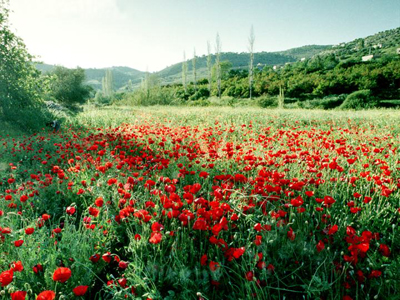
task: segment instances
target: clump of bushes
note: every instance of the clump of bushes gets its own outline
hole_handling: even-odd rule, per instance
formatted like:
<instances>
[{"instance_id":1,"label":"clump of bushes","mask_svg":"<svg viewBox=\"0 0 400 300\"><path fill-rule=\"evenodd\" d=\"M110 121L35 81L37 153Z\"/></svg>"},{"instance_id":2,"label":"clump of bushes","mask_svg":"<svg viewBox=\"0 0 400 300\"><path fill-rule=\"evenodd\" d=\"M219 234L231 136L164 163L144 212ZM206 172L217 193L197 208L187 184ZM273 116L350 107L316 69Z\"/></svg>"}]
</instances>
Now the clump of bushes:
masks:
<instances>
[{"instance_id":1,"label":"clump of bushes","mask_svg":"<svg viewBox=\"0 0 400 300\"><path fill-rule=\"evenodd\" d=\"M346 98L346 97L345 93L341 95L334 95L322 98L323 99L316 99L312 100L300 101L297 102L297 106L300 108L309 109L332 109L338 107L344 102Z\"/></svg>"},{"instance_id":2,"label":"clump of bushes","mask_svg":"<svg viewBox=\"0 0 400 300\"><path fill-rule=\"evenodd\" d=\"M258 98L257 101L258 106L262 107L263 108L270 108L277 107L278 105L278 97L274 96L265 95Z\"/></svg>"},{"instance_id":3,"label":"clump of bushes","mask_svg":"<svg viewBox=\"0 0 400 300\"><path fill-rule=\"evenodd\" d=\"M374 96L370 90L360 90L349 94L345 100L339 108L342 109L358 109L373 108L379 105L379 99Z\"/></svg>"}]
</instances>

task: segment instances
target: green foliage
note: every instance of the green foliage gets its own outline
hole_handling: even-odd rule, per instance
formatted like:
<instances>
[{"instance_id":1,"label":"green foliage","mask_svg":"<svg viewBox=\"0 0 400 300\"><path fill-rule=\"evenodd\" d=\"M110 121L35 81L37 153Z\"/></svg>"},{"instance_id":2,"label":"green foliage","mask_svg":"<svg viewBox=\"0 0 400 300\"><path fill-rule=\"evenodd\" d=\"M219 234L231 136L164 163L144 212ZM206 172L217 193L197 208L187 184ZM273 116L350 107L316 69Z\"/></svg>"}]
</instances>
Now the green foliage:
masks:
<instances>
[{"instance_id":1,"label":"green foliage","mask_svg":"<svg viewBox=\"0 0 400 300\"><path fill-rule=\"evenodd\" d=\"M104 95L105 94L101 91L97 91L95 96L94 99L95 104L98 105L102 106L104 105L108 105L112 103L112 98Z\"/></svg>"},{"instance_id":2,"label":"green foliage","mask_svg":"<svg viewBox=\"0 0 400 300\"><path fill-rule=\"evenodd\" d=\"M260 107L267 108L274 108L278 106L278 97L274 97L267 95L263 96L262 96L257 99L257 103Z\"/></svg>"},{"instance_id":3,"label":"green foliage","mask_svg":"<svg viewBox=\"0 0 400 300\"><path fill-rule=\"evenodd\" d=\"M178 98L183 97L187 97L182 85L177 85L179 86L178 90L173 90L166 87L161 86L160 80L157 75L153 74L154 75L147 75L145 79L142 83L140 88L131 93L124 94L118 102L118 104L129 105L149 106L154 105L168 105L177 98L173 96L174 92L180 95Z\"/></svg>"},{"instance_id":4,"label":"green foliage","mask_svg":"<svg viewBox=\"0 0 400 300\"><path fill-rule=\"evenodd\" d=\"M349 94L346 99L340 107L340 109L357 109L372 108L376 107L379 103L378 99L372 95L372 94L370 90L362 90Z\"/></svg>"},{"instance_id":5,"label":"green foliage","mask_svg":"<svg viewBox=\"0 0 400 300\"><path fill-rule=\"evenodd\" d=\"M85 76L85 71L81 68L73 69L69 69L59 66L51 72L52 80L50 84L50 92L51 96L61 103L67 106L73 106L77 104L82 104L89 98L92 88L84 84Z\"/></svg>"},{"instance_id":6,"label":"green foliage","mask_svg":"<svg viewBox=\"0 0 400 300\"><path fill-rule=\"evenodd\" d=\"M207 99L210 95L210 93L207 87L201 87L188 99L192 100Z\"/></svg>"},{"instance_id":7,"label":"green foliage","mask_svg":"<svg viewBox=\"0 0 400 300\"><path fill-rule=\"evenodd\" d=\"M37 129L43 126L42 120L50 118L50 114L47 112L41 99L42 92L41 83L39 76L40 73L36 70L32 62L32 57L27 51L24 42L10 30L8 20L9 13L8 6L8 1L0 0L0 115L2 120L24 130L28 130Z\"/></svg>"},{"instance_id":8,"label":"green foliage","mask_svg":"<svg viewBox=\"0 0 400 300\"><path fill-rule=\"evenodd\" d=\"M332 95L334 96L328 96L321 99L319 99L300 101L296 102L296 104L299 108L310 109L332 109L337 107L341 105L346 98L346 94L343 94L338 96Z\"/></svg>"}]
</instances>

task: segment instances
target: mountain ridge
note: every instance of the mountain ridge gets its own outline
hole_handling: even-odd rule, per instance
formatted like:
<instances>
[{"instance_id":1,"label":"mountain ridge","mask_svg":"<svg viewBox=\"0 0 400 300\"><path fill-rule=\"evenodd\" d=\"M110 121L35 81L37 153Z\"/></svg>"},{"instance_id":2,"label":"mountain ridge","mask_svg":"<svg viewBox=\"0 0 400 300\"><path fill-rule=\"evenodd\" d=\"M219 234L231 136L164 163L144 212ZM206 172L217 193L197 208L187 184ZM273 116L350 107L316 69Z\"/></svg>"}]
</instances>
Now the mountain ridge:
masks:
<instances>
[{"instance_id":1,"label":"mountain ridge","mask_svg":"<svg viewBox=\"0 0 400 300\"><path fill-rule=\"evenodd\" d=\"M263 51L254 53L254 66L261 68L265 66L279 66L305 59L311 59L316 56L330 55L334 55L341 60L356 59L361 59L362 56L371 55L396 54L396 47L400 47L400 27L392 29L385 30L363 38L358 38L349 42L345 42L334 45L308 45L275 52L267 52ZM111 69L114 77L114 86L116 90L123 91L130 87L138 87L146 74L154 74L158 76L162 84L168 84L180 82L183 62L181 61L165 68L157 72L150 73L124 66L115 66L108 68L85 68L86 79L86 83L90 85L96 90L100 90L102 79L105 75L106 70ZM249 53L245 52L238 53L232 52L222 52L220 60L223 61L229 60L233 69L247 69L249 61ZM207 77L207 56L204 55L196 57L196 64L197 78L199 79ZM46 64L37 64L37 68L44 73L52 70L57 66ZM188 81L193 80L192 75L192 58L187 60L188 72ZM215 54L211 54L213 64L215 61Z\"/></svg>"}]
</instances>

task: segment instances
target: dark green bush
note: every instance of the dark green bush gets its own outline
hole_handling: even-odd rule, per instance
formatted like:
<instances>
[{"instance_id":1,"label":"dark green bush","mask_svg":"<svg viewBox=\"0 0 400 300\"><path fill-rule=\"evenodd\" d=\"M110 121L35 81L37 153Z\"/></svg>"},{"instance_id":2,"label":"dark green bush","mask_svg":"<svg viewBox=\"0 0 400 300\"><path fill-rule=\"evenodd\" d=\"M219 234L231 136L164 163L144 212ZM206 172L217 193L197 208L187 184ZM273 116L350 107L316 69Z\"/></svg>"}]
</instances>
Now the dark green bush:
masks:
<instances>
[{"instance_id":1,"label":"dark green bush","mask_svg":"<svg viewBox=\"0 0 400 300\"><path fill-rule=\"evenodd\" d=\"M190 100L194 100L207 99L210 95L210 93L207 87L200 87L193 95L189 97Z\"/></svg>"},{"instance_id":2,"label":"dark green bush","mask_svg":"<svg viewBox=\"0 0 400 300\"><path fill-rule=\"evenodd\" d=\"M361 91L354 92L347 96L345 100L339 108L342 109L356 109L373 108L379 105L379 101L377 98L373 96L370 90L359 90Z\"/></svg>"},{"instance_id":3,"label":"dark green bush","mask_svg":"<svg viewBox=\"0 0 400 300\"><path fill-rule=\"evenodd\" d=\"M263 96L262 96L257 99L257 104L261 107L265 108L270 107L277 107L278 105L278 101L277 97L274 97L267 95Z\"/></svg>"},{"instance_id":4,"label":"dark green bush","mask_svg":"<svg viewBox=\"0 0 400 300\"><path fill-rule=\"evenodd\" d=\"M343 103L346 98L346 94L341 94L343 95L335 95L326 97L322 99L318 99L302 101L298 101L297 104L299 108L310 109L331 109L335 108L339 106Z\"/></svg>"}]
</instances>

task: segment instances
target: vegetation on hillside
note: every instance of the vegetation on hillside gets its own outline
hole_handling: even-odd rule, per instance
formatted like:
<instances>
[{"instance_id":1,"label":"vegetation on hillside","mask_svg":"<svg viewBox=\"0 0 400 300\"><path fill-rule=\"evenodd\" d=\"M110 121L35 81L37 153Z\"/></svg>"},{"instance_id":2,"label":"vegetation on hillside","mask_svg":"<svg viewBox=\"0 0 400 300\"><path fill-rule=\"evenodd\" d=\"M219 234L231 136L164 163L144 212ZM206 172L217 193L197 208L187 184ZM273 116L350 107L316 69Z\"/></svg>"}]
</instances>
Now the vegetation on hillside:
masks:
<instances>
[{"instance_id":1,"label":"vegetation on hillside","mask_svg":"<svg viewBox=\"0 0 400 300\"><path fill-rule=\"evenodd\" d=\"M28 52L22 40L11 31L8 20L9 14L8 1L4 0L0 0L0 119L8 125L26 130L41 127L41 121L49 117L49 113L45 109L41 97L43 90L42 83L40 79L40 72L37 71L32 63L33 58Z\"/></svg>"}]
</instances>

